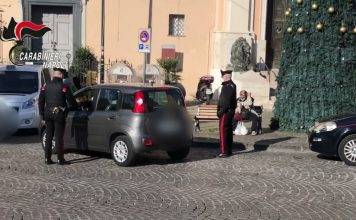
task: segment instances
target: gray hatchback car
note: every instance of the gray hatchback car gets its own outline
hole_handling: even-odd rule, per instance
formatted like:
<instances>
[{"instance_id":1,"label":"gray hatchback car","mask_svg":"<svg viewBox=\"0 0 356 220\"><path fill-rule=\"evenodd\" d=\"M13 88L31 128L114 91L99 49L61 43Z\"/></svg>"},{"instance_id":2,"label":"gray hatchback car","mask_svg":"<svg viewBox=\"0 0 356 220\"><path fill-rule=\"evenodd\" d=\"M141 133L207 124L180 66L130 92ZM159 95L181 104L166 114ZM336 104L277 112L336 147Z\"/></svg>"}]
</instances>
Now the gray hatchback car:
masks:
<instances>
[{"instance_id":1,"label":"gray hatchback car","mask_svg":"<svg viewBox=\"0 0 356 220\"><path fill-rule=\"evenodd\" d=\"M193 139L191 120L186 110L184 99L181 92L178 88L169 86L157 87L138 85L127 85L103 84L84 88L76 92L74 95L81 109L69 111L66 123L66 129L64 137L64 149L70 149L96 151L110 153L115 162L121 166L131 166L134 162L137 154L157 150L165 150L173 160L180 160L185 158L188 154ZM45 125L41 129L42 144L44 144L46 133Z\"/></svg>"}]
</instances>

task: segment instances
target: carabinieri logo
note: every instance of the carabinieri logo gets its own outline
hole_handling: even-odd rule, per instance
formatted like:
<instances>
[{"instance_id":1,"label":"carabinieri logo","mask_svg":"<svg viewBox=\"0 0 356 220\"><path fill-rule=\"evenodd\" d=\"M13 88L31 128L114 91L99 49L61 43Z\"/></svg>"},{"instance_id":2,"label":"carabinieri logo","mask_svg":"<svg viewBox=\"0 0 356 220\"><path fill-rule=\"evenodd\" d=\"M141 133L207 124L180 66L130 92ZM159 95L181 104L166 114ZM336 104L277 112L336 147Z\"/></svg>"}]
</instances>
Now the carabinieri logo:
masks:
<instances>
[{"instance_id":1,"label":"carabinieri logo","mask_svg":"<svg viewBox=\"0 0 356 220\"><path fill-rule=\"evenodd\" d=\"M13 17L12 17L9 24L7 28L5 26L0 36L1 40L6 41L11 41L22 42L24 38L28 36L28 37L37 38L41 37L47 32L52 30L44 24L36 24L30 21L24 21L17 23L14 19Z\"/></svg>"},{"instance_id":2,"label":"carabinieri logo","mask_svg":"<svg viewBox=\"0 0 356 220\"><path fill-rule=\"evenodd\" d=\"M44 53L38 52L40 53L25 52L23 51L20 53L19 62L15 59L15 48L20 49L19 48L23 47L23 41L25 37L34 38L39 38L43 36L47 32L52 30L44 24L36 24L30 21L24 21L17 23L12 16L7 28L5 26L2 31L1 29L0 38L3 41L14 41L16 44L10 49L9 54L9 58L12 63L16 65L23 65L23 61L26 61L26 59L20 59L23 58L28 58L30 57L37 61L40 60L44 61Z\"/></svg>"}]
</instances>

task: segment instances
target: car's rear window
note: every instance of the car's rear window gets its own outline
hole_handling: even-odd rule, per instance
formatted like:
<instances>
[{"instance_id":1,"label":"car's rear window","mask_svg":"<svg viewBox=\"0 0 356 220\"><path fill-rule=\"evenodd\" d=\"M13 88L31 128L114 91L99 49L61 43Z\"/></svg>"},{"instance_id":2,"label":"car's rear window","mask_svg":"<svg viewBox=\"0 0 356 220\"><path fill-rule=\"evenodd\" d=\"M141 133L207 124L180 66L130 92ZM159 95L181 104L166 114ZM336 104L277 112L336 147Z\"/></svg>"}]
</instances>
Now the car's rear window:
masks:
<instances>
[{"instance_id":1,"label":"car's rear window","mask_svg":"<svg viewBox=\"0 0 356 220\"><path fill-rule=\"evenodd\" d=\"M183 107L184 105L184 101L180 92L178 89L169 89L167 90L162 90L148 91L146 92L147 102L146 101L147 105L149 111L153 111L160 108L167 107Z\"/></svg>"},{"instance_id":2,"label":"car's rear window","mask_svg":"<svg viewBox=\"0 0 356 220\"><path fill-rule=\"evenodd\" d=\"M185 105L184 100L181 93L178 89L167 89L165 90L152 90L144 91L145 97L145 101L147 105L147 109L149 113L150 112L157 110L157 109L173 107L174 108L180 107L184 107ZM121 109L133 110L134 109L135 101L135 96L134 94L130 94L124 93L122 99L122 105Z\"/></svg>"},{"instance_id":3,"label":"car's rear window","mask_svg":"<svg viewBox=\"0 0 356 220\"><path fill-rule=\"evenodd\" d=\"M132 94L124 94L123 96L122 105L122 109L126 109L131 110L134 108L134 95Z\"/></svg>"}]
</instances>

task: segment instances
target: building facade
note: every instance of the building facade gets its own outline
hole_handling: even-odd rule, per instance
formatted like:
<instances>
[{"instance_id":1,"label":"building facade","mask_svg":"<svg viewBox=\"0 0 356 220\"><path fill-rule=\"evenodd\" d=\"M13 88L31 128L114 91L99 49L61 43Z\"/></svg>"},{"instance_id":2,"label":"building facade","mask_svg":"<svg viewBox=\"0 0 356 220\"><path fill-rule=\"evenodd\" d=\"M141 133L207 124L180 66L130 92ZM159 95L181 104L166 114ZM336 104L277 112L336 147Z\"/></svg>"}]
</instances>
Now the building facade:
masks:
<instances>
[{"instance_id":1,"label":"building facade","mask_svg":"<svg viewBox=\"0 0 356 220\"><path fill-rule=\"evenodd\" d=\"M218 88L220 83L219 70L230 63L232 45L240 37L245 38L251 47L251 57L253 65L265 60L270 68L278 69L284 13L287 7L287 0L129 0L3 0L0 4L1 27L7 26L10 18L14 17L16 21L27 20L48 25L52 30L41 39L28 40L27 44L34 50L58 50L72 57L77 48L87 46L100 58L101 52L101 29L102 1L105 1L104 12L104 53L105 63L116 60L124 60L131 64L137 75L142 73L144 55L138 52L138 30L150 26L152 30L151 52L147 59L148 64L157 64L157 59L164 57L167 48L174 52L180 59L182 82L187 90L188 99L194 97L200 76L210 74L216 77L214 87ZM258 78L255 90L263 96L269 96L270 84ZM12 45L12 42L0 42L0 62L7 63L8 52ZM234 79L242 84L249 81L254 81L254 74L240 73L234 73ZM258 88L262 86L268 88L265 92ZM245 83L242 87L249 89L250 85Z\"/></svg>"}]
</instances>

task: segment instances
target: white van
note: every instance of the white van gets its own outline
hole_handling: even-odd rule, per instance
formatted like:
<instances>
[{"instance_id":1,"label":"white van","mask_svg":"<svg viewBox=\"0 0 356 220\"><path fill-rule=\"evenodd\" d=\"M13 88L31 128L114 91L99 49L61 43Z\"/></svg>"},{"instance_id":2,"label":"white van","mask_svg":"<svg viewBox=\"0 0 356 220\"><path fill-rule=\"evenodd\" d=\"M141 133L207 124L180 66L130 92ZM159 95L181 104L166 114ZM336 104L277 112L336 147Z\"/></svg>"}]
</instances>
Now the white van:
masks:
<instances>
[{"instance_id":1,"label":"white van","mask_svg":"<svg viewBox=\"0 0 356 220\"><path fill-rule=\"evenodd\" d=\"M5 103L8 106L14 109L18 114L19 122L18 129L33 129L38 128L40 118L39 114L38 105L38 99L40 90L44 80L42 76L42 66L38 65L25 65L21 66L9 65L0 66L0 101Z\"/></svg>"}]
</instances>

